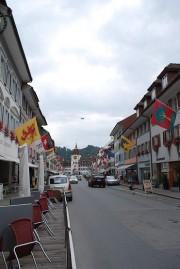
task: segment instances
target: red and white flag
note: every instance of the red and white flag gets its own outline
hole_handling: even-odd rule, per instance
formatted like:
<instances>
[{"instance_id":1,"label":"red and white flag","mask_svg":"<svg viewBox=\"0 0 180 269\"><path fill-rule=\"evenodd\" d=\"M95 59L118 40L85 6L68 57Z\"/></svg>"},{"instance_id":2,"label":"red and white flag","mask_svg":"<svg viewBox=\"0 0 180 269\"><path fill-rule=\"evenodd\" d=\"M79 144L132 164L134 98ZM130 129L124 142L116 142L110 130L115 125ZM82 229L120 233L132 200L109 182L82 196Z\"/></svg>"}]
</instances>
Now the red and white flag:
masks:
<instances>
[{"instance_id":1,"label":"red and white flag","mask_svg":"<svg viewBox=\"0 0 180 269\"><path fill-rule=\"evenodd\" d=\"M41 140L43 145L44 150L47 150L48 148L47 134L43 134L45 135L41 136Z\"/></svg>"}]
</instances>

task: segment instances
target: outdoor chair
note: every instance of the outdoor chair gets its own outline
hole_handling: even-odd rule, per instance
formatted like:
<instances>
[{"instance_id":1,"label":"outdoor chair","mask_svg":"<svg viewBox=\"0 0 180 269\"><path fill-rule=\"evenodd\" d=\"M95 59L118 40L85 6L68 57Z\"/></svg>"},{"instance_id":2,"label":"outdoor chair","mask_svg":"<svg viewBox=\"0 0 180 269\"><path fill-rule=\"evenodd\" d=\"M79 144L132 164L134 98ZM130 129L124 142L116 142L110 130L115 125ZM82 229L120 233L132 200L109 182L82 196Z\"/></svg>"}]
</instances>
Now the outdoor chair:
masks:
<instances>
[{"instance_id":1,"label":"outdoor chair","mask_svg":"<svg viewBox=\"0 0 180 269\"><path fill-rule=\"evenodd\" d=\"M47 228L50 232L50 233L53 237L54 234L52 230L51 229L48 224L48 220L46 216L47 215L52 217L49 210L48 201L46 197L40 197L40 198L37 203L38 204L40 205L41 210L42 214L42 218Z\"/></svg>"},{"instance_id":2,"label":"outdoor chair","mask_svg":"<svg viewBox=\"0 0 180 269\"><path fill-rule=\"evenodd\" d=\"M33 226L35 234L36 237L39 242L40 240L40 239L37 229L40 225L41 226L47 231L50 236L53 236L54 234L50 228L49 230L49 227L45 221L43 220L41 208L39 204L33 204Z\"/></svg>"},{"instance_id":3,"label":"outdoor chair","mask_svg":"<svg viewBox=\"0 0 180 269\"><path fill-rule=\"evenodd\" d=\"M47 190L46 193L48 198L49 204L52 209L56 209L55 205L53 204L55 203L59 203L59 202L55 196L54 195L54 191L51 189Z\"/></svg>"},{"instance_id":4,"label":"outdoor chair","mask_svg":"<svg viewBox=\"0 0 180 269\"><path fill-rule=\"evenodd\" d=\"M16 240L16 244L12 250L10 250L9 255L6 259L6 261L11 261L16 259L18 264L18 268L21 269L19 258L25 257L30 255L31 253L36 269L38 269L36 261L33 252L32 252L35 245L39 245L43 253L49 262L51 262L51 261L44 250L40 242L36 240L35 239L33 231L33 224L31 219L27 218L22 218L14 221L10 223L10 226L15 236Z\"/></svg>"},{"instance_id":5,"label":"outdoor chair","mask_svg":"<svg viewBox=\"0 0 180 269\"><path fill-rule=\"evenodd\" d=\"M53 218L56 219L56 217L53 211L53 209L56 209L54 205L53 207L53 204L50 200L47 195L47 193L43 193L41 196L41 198L45 198L46 200L46 201L48 208L48 213L47 211L48 215L47 213L48 217L49 215ZM45 201L44 202L45 204Z\"/></svg>"}]
</instances>

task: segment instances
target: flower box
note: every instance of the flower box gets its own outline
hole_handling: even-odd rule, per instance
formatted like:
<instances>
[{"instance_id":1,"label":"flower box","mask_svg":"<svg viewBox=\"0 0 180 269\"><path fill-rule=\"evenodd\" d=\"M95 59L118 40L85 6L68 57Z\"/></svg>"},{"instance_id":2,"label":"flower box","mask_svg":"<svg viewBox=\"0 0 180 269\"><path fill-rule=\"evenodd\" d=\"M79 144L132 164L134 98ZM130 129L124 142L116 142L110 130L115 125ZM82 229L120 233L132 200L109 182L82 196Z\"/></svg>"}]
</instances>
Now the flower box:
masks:
<instances>
[{"instance_id":1,"label":"flower box","mask_svg":"<svg viewBox=\"0 0 180 269\"><path fill-rule=\"evenodd\" d=\"M10 135L12 141L15 140L15 135L13 131L12 132L11 130Z\"/></svg>"},{"instance_id":2,"label":"flower box","mask_svg":"<svg viewBox=\"0 0 180 269\"><path fill-rule=\"evenodd\" d=\"M176 137L175 139L174 137L173 144L178 145L180 142L180 137Z\"/></svg>"},{"instance_id":3,"label":"flower box","mask_svg":"<svg viewBox=\"0 0 180 269\"><path fill-rule=\"evenodd\" d=\"M170 140L166 140L168 141L164 141L164 146L166 147L170 147L172 143L172 141Z\"/></svg>"},{"instance_id":4,"label":"flower box","mask_svg":"<svg viewBox=\"0 0 180 269\"><path fill-rule=\"evenodd\" d=\"M157 152L159 150L159 146L157 145L155 146L153 146L153 150Z\"/></svg>"}]
</instances>

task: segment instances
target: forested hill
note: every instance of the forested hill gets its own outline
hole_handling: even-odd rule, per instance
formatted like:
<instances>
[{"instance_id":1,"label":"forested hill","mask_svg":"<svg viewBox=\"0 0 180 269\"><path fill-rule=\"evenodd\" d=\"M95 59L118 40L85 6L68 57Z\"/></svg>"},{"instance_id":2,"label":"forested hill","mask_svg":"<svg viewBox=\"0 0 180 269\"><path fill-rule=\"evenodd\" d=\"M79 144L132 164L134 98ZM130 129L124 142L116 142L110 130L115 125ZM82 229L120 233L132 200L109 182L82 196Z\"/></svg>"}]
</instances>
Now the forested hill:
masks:
<instances>
[{"instance_id":1,"label":"forested hill","mask_svg":"<svg viewBox=\"0 0 180 269\"><path fill-rule=\"evenodd\" d=\"M99 149L100 148L95 146L89 145L85 148L81 149L79 149L79 151L81 156L84 157L92 156L97 155ZM64 158L64 160L70 160L72 152L72 150L65 147L61 148L62 147L57 147L56 150L57 150L57 154Z\"/></svg>"}]
</instances>

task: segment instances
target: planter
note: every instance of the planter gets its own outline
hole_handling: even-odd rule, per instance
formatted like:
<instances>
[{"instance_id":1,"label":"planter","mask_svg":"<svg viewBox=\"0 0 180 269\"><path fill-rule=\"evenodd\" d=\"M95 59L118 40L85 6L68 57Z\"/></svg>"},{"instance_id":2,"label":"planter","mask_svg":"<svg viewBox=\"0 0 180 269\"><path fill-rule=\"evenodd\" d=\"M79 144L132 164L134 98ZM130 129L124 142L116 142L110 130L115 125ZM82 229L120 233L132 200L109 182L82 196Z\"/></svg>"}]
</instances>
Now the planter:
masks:
<instances>
[{"instance_id":1,"label":"planter","mask_svg":"<svg viewBox=\"0 0 180 269\"><path fill-rule=\"evenodd\" d=\"M159 150L159 146L153 146L153 150L157 152Z\"/></svg>"},{"instance_id":2,"label":"planter","mask_svg":"<svg viewBox=\"0 0 180 269\"><path fill-rule=\"evenodd\" d=\"M172 141L165 141L164 144L165 147L170 147L172 143Z\"/></svg>"},{"instance_id":3,"label":"planter","mask_svg":"<svg viewBox=\"0 0 180 269\"><path fill-rule=\"evenodd\" d=\"M11 131L10 136L12 141L15 140L15 136L14 132Z\"/></svg>"},{"instance_id":4,"label":"planter","mask_svg":"<svg viewBox=\"0 0 180 269\"><path fill-rule=\"evenodd\" d=\"M173 141L174 146L175 145L179 145L180 141L180 138L175 138Z\"/></svg>"}]
</instances>

